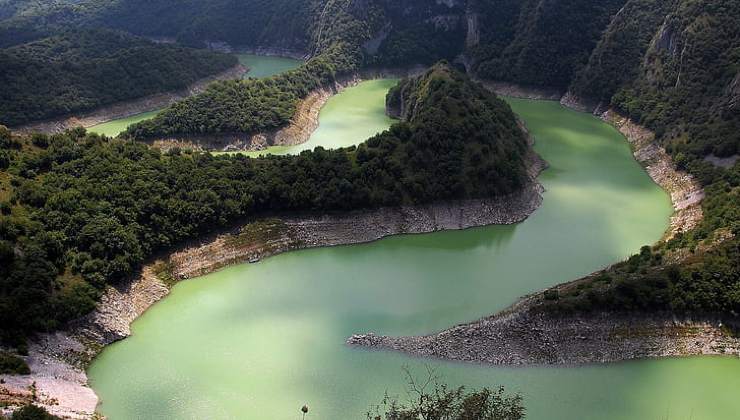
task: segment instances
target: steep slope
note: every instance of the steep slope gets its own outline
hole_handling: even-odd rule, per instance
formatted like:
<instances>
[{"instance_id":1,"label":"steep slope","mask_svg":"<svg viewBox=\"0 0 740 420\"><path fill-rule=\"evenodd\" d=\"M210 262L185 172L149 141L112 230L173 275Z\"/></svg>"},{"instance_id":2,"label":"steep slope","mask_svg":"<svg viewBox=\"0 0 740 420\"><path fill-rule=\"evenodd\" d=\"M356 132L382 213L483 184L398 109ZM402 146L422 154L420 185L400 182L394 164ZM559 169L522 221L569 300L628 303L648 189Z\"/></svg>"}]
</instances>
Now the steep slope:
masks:
<instances>
[{"instance_id":1,"label":"steep slope","mask_svg":"<svg viewBox=\"0 0 740 420\"><path fill-rule=\"evenodd\" d=\"M655 130L669 150L698 157L712 153L718 156L731 156L739 152L740 140L740 113L737 108L737 82L740 72L740 3L730 0L708 0L697 2L685 0L680 2L665 18L653 37L640 66L637 78L617 92L612 101L614 105L628 113L631 117Z\"/></svg>"},{"instance_id":2,"label":"steep slope","mask_svg":"<svg viewBox=\"0 0 740 420\"><path fill-rule=\"evenodd\" d=\"M588 57L611 18L626 0L609 0L596 2L589 0L563 1L557 0L528 0L517 2L503 0L494 2L476 1L471 6L478 16L477 26L482 28L480 36L482 45L471 49L470 53L475 62L474 70L482 78L507 81L532 86L566 88L577 70L587 62ZM512 19L516 19L516 24L512 25Z\"/></svg>"},{"instance_id":3,"label":"steep slope","mask_svg":"<svg viewBox=\"0 0 740 420\"><path fill-rule=\"evenodd\" d=\"M617 13L592 53L586 66L578 73L571 86L571 90L575 95L592 100L607 101L625 84L630 82L638 76L640 65L653 37L669 12L675 7L677 0L631 0Z\"/></svg>"},{"instance_id":4,"label":"steep slope","mask_svg":"<svg viewBox=\"0 0 740 420\"><path fill-rule=\"evenodd\" d=\"M122 33L105 30L84 30L68 32L6 49L0 51L0 83L3 87L3 93L0 97L0 122L13 126L37 120L89 109L116 102L156 93L179 89L199 79L222 71L237 64L235 57L213 52L168 45L160 45Z\"/></svg>"}]
</instances>

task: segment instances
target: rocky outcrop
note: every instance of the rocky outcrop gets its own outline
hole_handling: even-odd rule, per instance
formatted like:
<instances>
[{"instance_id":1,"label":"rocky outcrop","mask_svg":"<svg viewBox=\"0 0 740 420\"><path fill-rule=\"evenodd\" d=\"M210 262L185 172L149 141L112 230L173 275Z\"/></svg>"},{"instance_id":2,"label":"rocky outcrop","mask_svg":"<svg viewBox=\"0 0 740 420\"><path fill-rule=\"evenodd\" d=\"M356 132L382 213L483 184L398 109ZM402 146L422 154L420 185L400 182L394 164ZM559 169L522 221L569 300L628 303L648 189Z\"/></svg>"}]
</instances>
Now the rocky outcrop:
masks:
<instances>
[{"instance_id":1,"label":"rocky outcrop","mask_svg":"<svg viewBox=\"0 0 740 420\"><path fill-rule=\"evenodd\" d=\"M598 101L576 95L573 91L568 91L560 98L560 102L562 105L580 112L593 113L598 113L603 104Z\"/></svg>"},{"instance_id":2,"label":"rocky outcrop","mask_svg":"<svg viewBox=\"0 0 740 420\"><path fill-rule=\"evenodd\" d=\"M688 319L677 319L670 315L601 313L584 316L553 317L529 308L534 302L525 299L513 307L496 315L467 324L457 326L433 335L414 337L395 337L379 336L372 333L353 335L347 340L347 344L375 349L395 350L416 356L495 365L567 365L591 363L603 363L655 357L669 357L693 355L740 355L740 338L730 335L719 321L696 321Z\"/></svg>"},{"instance_id":3,"label":"rocky outcrop","mask_svg":"<svg viewBox=\"0 0 740 420\"><path fill-rule=\"evenodd\" d=\"M678 52L679 42L678 44L677 30L670 17L667 17L663 24L653 39L651 43L652 48L656 51L664 51L674 57Z\"/></svg>"},{"instance_id":4,"label":"rocky outcrop","mask_svg":"<svg viewBox=\"0 0 740 420\"><path fill-rule=\"evenodd\" d=\"M740 105L740 73L739 71L735 77L728 86L726 90L728 99L727 105L728 109L733 110L737 109Z\"/></svg>"},{"instance_id":5,"label":"rocky outcrop","mask_svg":"<svg viewBox=\"0 0 740 420\"><path fill-rule=\"evenodd\" d=\"M201 93L213 81L236 79L241 77L249 70L240 64L221 73L199 80L186 88L178 91L162 93L148 96L134 100L109 105L89 112L71 115L41 122L37 122L14 128L15 131L23 133L35 132L52 133L58 133L68 129L81 126L87 128L116 119L125 118L142 113L156 110L170 105L186 97Z\"/></svg>"},{"instance_id":6,"label":"rocky outcrop","mask_svg":"<svg viewBox=\"0 0 740 420\"><path fill-rule=\"evenodd\" d=\"M466 16L465 16L467 25L466 36L466 40L465 44L467 48L471 48L477 46L480 42L480 38L479 15L469 6L466 11Z\"/></svg>"}]
</instances>

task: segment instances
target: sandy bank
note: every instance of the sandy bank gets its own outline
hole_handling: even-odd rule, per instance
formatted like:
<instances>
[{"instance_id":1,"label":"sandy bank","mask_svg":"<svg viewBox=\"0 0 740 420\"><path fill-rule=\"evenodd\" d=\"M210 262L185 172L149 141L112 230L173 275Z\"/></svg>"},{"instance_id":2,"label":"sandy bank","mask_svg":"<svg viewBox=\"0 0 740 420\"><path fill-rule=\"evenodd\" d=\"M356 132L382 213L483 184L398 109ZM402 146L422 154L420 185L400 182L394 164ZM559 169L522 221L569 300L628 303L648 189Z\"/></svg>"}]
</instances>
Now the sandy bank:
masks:
<instances>
[{"instance_id":1,"label":"sandy bank","mask_svg":"<svg viewBox=\"0 0 740 420\"><path fill-rule=\"evenodd\" d=\"M201 79L181 90L156 94L129 101L121 102L102 107L92 111L77 113L44 121L29 124L13 128L16 132L31 132L58 133L68 129L81 126L87 128L116 119L125 118L142 113L156 110L170 105L186 97L200 93L211 83L215 81L241 78L249 70L240 64L226 70L226 71Z\"/></svg>"}]
</instances>

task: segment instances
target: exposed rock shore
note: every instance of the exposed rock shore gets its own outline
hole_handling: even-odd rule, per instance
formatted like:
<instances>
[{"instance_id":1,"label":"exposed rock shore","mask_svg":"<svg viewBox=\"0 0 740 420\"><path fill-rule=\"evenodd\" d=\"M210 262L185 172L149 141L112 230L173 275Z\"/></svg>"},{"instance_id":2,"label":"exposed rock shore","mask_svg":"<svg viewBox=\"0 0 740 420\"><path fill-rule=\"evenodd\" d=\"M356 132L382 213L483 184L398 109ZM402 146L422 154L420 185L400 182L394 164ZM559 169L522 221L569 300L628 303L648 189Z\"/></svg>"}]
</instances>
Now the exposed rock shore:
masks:
<instances>
[{"instance_id":1,"label":"exposed rock shore","mask_svg":"<svg viewBox=\"0 0 740 420\"><path fill-rule=\"evenodd\" d=\"M530 297L521 301L506 311L468 324L459 325L434 335L414 337L395 337L379 336L372 333L355 335L346 340L349 345L400 351L416 356L495 365L529 365L603 363L654 357L670 357L694 355L740 355L740 339L727 334L720 322L700 321L676 318L668 314L622 314L606 313L592 314L586 317L555 317L531 309L537 302L537 297Z\"/></svg>"},{"instance_id":2,"label":"exposed rock shore","mask_svg":"<svg viewBox=\"0 0 740 420\"><path fill-rule=\"evenodd\" d=\"M657 143L653 132L635 123L612 109L609 109L599 115L602 119L617 128L627 139L632 147L634 157L645 169L650 177L670 195L675 212L670 221L670 226L663 239L669 239L679 232L685 232L694 228L703 218L701 202L704 197L704 192L697 180L687 173L678 169L666 151Z\"/></svg>"},{"instance_id":3,"label":"exposed rock shore","mask_svg":"<svg viewBox=\"0 0 740 420\"><path fill-rule=\"evenodd\" d=\"M564 94L561 90L554 88L529 87L506 82L483 80L479 80L485 87L499 95L525 99L550 100L559 101Z\"/></svg>"},{"instance_id":4,"label":"exposed rock shore","mask_svg":"<svg viewBox=\"0 0 740 420\"><path fill-rule=\"evenodd\" d=\"M222 152L243 151L255 151L262 150L270 146L284 146L301 144L307 141L318 126L318 121L320 110L331 97L349 87L356 85L362 80L358 77L354 76L336 82L332 85L322 87L314 90L297 104L296 111L287 126L273 131L254 134L242 133L226 133L215 135L179 135L169 138L158 139L152 142L152 145L163 150L167 150L175 147L203 151L218 151Z\"/></svg>"},{"instance_id":5,"label":"exposed rock shore","mask_svg":"<svg viewBox=\"0 0 740 420\"><path fill-rule=\"evenodd\" d=\"M201 79L181 90L156 94L133 100L113 104L89 111L29 124L13 128L16 132L31 132L58 133L68 129L81 126L87 128L116 119L125 118L142 113L156 110L170 105L186 97L200 93L212 82L220 80L228 80L242 77L249 70L240 64L226 70L226 71Z\"/></svg>"},{"instance_id":6,"label":"exposed rock shore","mask_svg":"<svg viewBox=\"0 0 740 420\"><path fill-rule=\"evenodd\" d=\"M355 86L364 81L382 78L395 77L403 77L420 73L425 69L420 66L407 69L383 68L366 70L339 78L331 84L323 86L310 92L308 96L299 101L295 114L286 126L275 130L253 134L245 133L223 133L215 135L179 135L153 141L152 145L163 150L167 150L175 147L201 151L218 151L223 152L246 151L259 151L271 146L288 146L301 144L306 142L319 125L319 116L321 109L331 97L350 87Z\"/></svg>"},{"instance_id":7,"label":"exposed rock shore","mask_svg":"<svg viewBox=\"0 0 740 420\"><path fill-rule=\"evenodd\" d=\"M31 401L57 415L77 419L94 418L98 399L87 383L86 366L107 345L130 335L130 324L150 307L169 293L169 285L181 280L201 276L229 265L246 262L255 262L272 255L298 249L370 242L391 235L459 229L495 224L513 224L525 219L541 205L543 188L535 178L548 164L532 151L526 156L531 182L519 192L494 199L456 201L426 205L397 207L337 214L299 214L275 215L249 222L231 232L217 235L189 245L145 266L140 275L127 284L108 290L94 312L72 324L64 331L41 336L30 345L27 359L32 371L31 375L15 376L3 375L5 383L0 385L0 402L6 405L6 412Z\"/></svg>"},{"instance_id":8,"label":"exposed rock shore","mask_svg":"<svg viewBox=\"0 0 740 420\"><path fill-rule=\"evenodd\" d=\"M734 336L718 321L680 319L670 314L606 313L584 316L555 316L536 309L543 298L541 292L523 298L506 310L471 323L456 326L433 335L410 337L395 337L379 336L372 333L354 335L347 340L348 345L401 351L416 356L499 365L602 363L644 358L697 355L713 355L726 354L740 356L740 337ZM631 144L635 159L642 164L649 176L670 195L675 211L664 239L695 227L702 219L701 201L705 195L697 181L688 173L678 170L665 150L657 144L654 133L610 109L596 114L620 131ZM598 112L597 108L584 104L572 95L560 101L562 105L586 112ZM598 274L598 272L586 277L556 287L568 288ZM501 90L492 86L500 94L519 96L516 89ZM526 97L543 98L531 92L524 92Z\"/></svg>"}]
</instances>

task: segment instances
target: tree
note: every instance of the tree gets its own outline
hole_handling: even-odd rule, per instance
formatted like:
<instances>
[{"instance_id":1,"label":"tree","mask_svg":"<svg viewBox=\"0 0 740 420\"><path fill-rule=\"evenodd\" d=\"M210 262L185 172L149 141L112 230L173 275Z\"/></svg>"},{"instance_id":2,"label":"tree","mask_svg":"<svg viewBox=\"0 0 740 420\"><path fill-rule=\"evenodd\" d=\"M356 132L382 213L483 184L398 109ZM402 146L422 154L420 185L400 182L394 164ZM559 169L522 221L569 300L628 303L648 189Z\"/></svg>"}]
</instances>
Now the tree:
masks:
<instances>
[{"instance_id":1,"label":"tree","mask_svg":"<svg viewBox=\"0 0 740 420\"><path fill-rule=\"evenodd\" d=\"M407 367L402 368L407 380L407 401L403 403L386 395L381 404L371 409L367 414L368 420L512 420L519 420L525 417L526 412L520 395L507 395L503 385L494 390L485 387L479 390L466 391L464 387L451 388L440 382L433 369L427 365L426 375L421 381L413 376Z\"/></svg>"}]
</instances>

